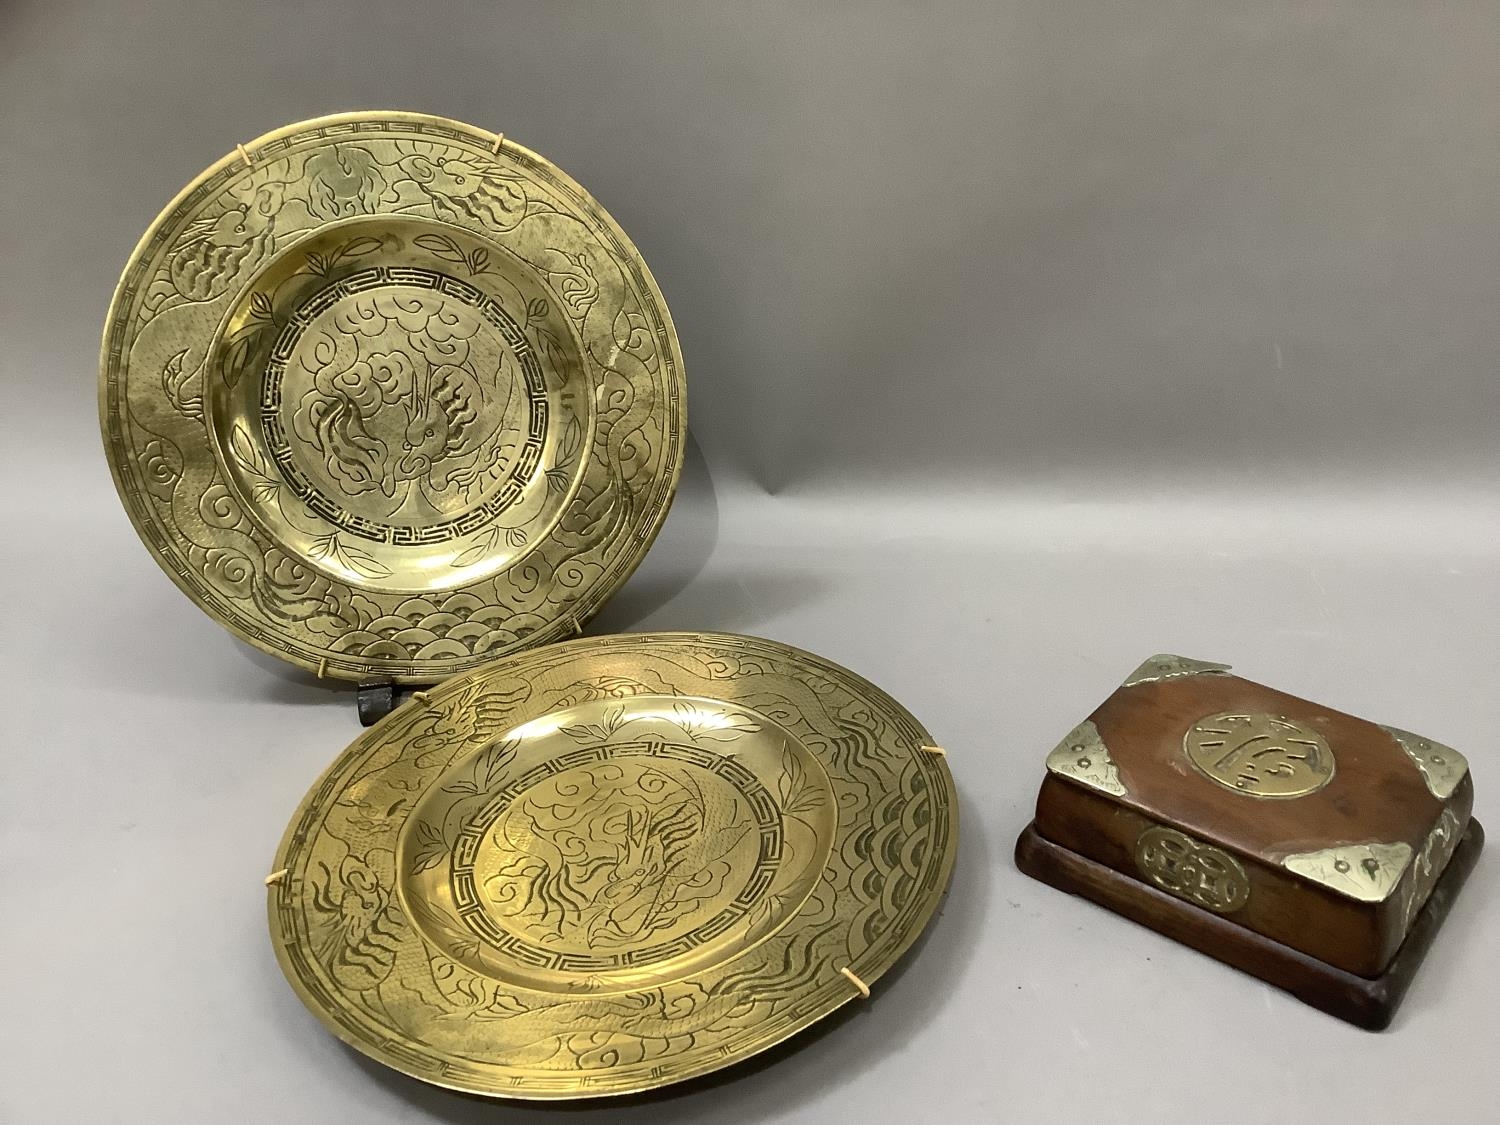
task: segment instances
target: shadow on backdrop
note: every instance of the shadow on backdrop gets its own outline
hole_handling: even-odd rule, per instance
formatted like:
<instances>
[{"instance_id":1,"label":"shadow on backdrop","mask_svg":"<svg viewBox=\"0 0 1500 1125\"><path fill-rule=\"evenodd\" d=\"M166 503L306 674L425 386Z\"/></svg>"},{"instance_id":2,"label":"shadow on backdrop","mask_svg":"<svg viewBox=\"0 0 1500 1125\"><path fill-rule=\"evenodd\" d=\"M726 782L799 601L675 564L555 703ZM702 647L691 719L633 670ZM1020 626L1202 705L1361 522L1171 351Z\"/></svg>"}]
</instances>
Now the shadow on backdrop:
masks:
<instances>
[{"instance_id":1,"label":"shadow on backdrop","mask_svg":"<svg viewBox=\"0 0 1500 1125\"><path fill-rule=\"evenodd\" d=\"M626 631L646 621L680 595L702 572L718 543L719 511L716 489L697 440L690 431L675 499L658 538L637 570L584 628L586 633L596 635Z\"/></svg>"}]
</instances>

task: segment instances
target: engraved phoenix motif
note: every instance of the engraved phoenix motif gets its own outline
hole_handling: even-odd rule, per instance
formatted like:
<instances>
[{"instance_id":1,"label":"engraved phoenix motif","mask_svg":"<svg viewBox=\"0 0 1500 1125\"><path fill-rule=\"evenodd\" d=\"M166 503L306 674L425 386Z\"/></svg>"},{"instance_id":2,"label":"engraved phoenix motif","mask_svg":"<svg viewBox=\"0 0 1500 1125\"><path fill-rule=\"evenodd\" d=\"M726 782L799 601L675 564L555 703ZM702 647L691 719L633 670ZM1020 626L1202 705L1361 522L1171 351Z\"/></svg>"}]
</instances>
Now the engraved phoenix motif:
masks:
<instances>
[{"instance_id":1,"label":"engraved phoenix motif","mask_svg":"<svg viewBox=\"0 0 1500 1125\"><path fill-rule=\"evenodd\" d=\"M293 432L318 453L331 484L350 498L377 490L389 503L371 513L386 520L411 501L426 501L426 509L406 519L414 523L444 516L449 489L466 491L503 452L495 439L502 433L518 434L517 418L509 408L520 381L514 357L499 340L488 340L487 356L472 344L483 323L475 313L438 293L389 288L376 294L358 296L326 315L329 323L312 328L313 342L294 346L295 362L310 384L297 398Z\"/></svg>"}]
</instances>

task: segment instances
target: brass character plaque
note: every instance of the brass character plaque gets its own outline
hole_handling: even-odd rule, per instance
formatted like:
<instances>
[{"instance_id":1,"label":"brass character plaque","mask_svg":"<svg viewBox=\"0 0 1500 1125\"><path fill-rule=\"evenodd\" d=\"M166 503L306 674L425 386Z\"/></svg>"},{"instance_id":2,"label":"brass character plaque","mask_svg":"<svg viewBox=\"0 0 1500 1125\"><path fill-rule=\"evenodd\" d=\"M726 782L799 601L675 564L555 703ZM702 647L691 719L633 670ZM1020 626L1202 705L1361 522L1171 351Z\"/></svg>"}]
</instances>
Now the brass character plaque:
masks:
<instances>
[{"instance_id":1,"label":"brass character plaque","mask_svg":"<svg viewBox=\"0 0 1500 1125\"><path fill-rule=\"evenodd\" d=\"M1412 847L1404 842L1387 843L1375 842L1366 844L1350 844L1285 856L1281 863L1285 868L1347 897L1364 902L1382 902L1394 892L1413 857Z\"/></svg>"},{"instance_id":2,"label":"brass character plaque","mask_svg":"<svg viewBox=\"0 0 1500 1125\"><path fill-rule=\"evenodd\" d=\"M1231 913L1243 907L1249 899L1250 888L1246 874L1237 860L1226 852L1172 829L1161 826L1152 826L1144 831L1137 841L1136 860L1139 870L1151 883L1177 897L1218 913Z\"/></svg>"},{"instance_id":3,"label":"brass character plaque","mask_svg":"<svg viewBox=\"0 0 1500 1125\"><path fill-rule=\"evenodd\" d=\"M1231 713L1214 714L1195 723L1184 736L1184 750L1195 767L1208 778L1236 792L1256 798L1295 798L1318 791L1330 781L1335 771L1334 756L1325 738L1308 726L1281 716L1262 713Z\"/></svg>"}]
</instances>

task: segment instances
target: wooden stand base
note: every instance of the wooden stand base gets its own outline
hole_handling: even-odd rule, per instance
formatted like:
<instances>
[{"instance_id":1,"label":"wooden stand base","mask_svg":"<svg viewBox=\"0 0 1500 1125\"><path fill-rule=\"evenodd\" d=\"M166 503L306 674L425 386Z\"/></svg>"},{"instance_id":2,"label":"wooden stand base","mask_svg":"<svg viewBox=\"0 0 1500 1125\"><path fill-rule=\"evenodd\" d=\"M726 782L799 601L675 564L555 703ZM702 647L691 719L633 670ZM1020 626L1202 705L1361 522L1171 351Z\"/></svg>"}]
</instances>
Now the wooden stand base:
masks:
<instances>
[{"instance_id":1,"label":"wooden stand base","mask_svg":"<svg viewBox=\"0 0 1500 1125\"><path fill-rule=\"evenodd\" d=\"M1369 1030L1386 1028L1481 850L1485 836L1479 823L1471 819L1468 829L1388 969L1373 980L1346 972L1245 928L1220 915L1187 903L1047 840L1030 824L1017 841L1015 860L1023 872L1064 891L1081 896L1285 990L1314 1007Z\"/></svg>"}]
</instances>

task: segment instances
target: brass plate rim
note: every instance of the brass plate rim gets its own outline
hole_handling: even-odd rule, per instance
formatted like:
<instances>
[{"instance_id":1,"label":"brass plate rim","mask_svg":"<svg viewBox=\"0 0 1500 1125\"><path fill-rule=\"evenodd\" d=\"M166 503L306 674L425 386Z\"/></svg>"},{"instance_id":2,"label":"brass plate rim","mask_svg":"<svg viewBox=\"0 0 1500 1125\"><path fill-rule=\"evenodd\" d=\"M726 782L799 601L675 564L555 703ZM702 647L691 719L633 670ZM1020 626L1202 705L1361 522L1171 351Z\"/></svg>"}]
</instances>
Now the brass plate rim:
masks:
<instances>
[{"instance_id":1,"label":"brass plate rim","mask_svg":"<svg viewBox=\"0 0 1500 1125\"><path fill-rule=\"evenodd\" d=\"M944 753L927 753L935 748L925 727L888 693L849 669L793 645L740 634L670 631L581 638L515 654L437 685L424 700L408 702L352 742L319 775L297 807L277 847L267 901L268 928L276 960L294 993L322 1027L359 1053L419 1081L450 1090L505 1101L528 1102L591 1101L632 1095L684 1082L740 1064L792 1038L869 993L858 986L873 984L908 955L933 923L949 891L957 856L961 816L955 783ZM891 744L904 747L928 779L937 778L942 784L932 791L946 818L946 838L936 866L932 887L906 916L906 929L892 942L883 931L873 943L880 956L828 968L843 990L811 1012L798 1011L795 1019L741 1047L666 1076L637 1062L633 1080L599 1088L498 1086L423 1072L378 1041L355 1035L314 998L291 964L292 943L280 924L298 874L289 861L293 847L308 828L307 815L321 794L331 803L337 797L330 787L347 764L374 747L393 726L442 703L498 671L520 672L544 661L572 660L611 650L679 646L718 647L760 658L772 654L799 669L834 675L851 693L858 687L862 701L900 720L905 728ZM769 934L753 942L746 953L769 940ZM827 862L816 880L821 884L828 876ZM821 980L805 988L810 993L826 985ZM406 832L404 824L392 832L393 838ZM419 805L423 794L416 794L411 804Z\"/></svg>"},{"instance_id":2,"label":"brass plate rim","mask_svg":"<svg viewBox=\"0 0 1500 1125\"><path fill-rule=\"evenodd\" d=\"M196 174L158 212L131 249L113 289L101 333L97 402L102 442L116 493L134 531L160 569L192 603L241 641L266 654L324 678L358 683L373 678L398 684L423 685L533 647L574 636L629 579L656 541L674 503L685 460L688 441L687 387L680 340L667 301L640 250L609 211L583 185L549 159L509 137L457 119L420 111L361 109L314 116L282 125L235 147ZM379 658L364 658L348 653L319 652L302 642L289 639L285 649L256 634L200 596L170 562L170 549L161 543L129 499L126 466L117 458L111 433L110 343L135 267L162 229L199 187L235 164L254 159L259 150L270 143L314 129L375 121L433 125L483 138L549 174L584 202L589 213L625 248L660 321L663 337L671 346L662 383L673 388L676 411L664 428L678 433L657 477L666 482L659 502L632 534L633 547L623 554L609 579L589 588L586 599L568 604L570 610L509 646L486 650L436 673L406 672L385 666Z\"/></svg>"}]
</instances>

